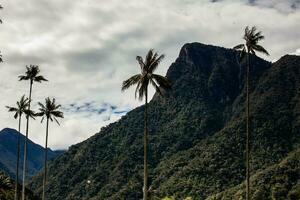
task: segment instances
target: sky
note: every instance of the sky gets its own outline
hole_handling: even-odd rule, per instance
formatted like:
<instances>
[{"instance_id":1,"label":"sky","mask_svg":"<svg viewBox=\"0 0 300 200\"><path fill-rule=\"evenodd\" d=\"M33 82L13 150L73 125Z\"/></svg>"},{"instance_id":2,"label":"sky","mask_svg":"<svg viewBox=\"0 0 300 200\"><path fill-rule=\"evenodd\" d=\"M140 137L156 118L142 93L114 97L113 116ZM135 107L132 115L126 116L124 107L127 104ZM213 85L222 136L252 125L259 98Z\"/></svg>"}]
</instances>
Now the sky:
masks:
<instances>
[{"instance_id":1,"label":"sky","mask_svg":"<svg viewBox=\"0 0 300 200\"><path fill-rule=\"evenodd\" d=\"M0 2L4 9L0 11L0 17L4 22L0 26L0 48L4 62L0 64L0 129L7 127L16 128L18 124L11 114L7 113L6 105L13 106L18 99L24 94L28 95L29 82L18 82L18 75L24 74L26 65L34 64L40 66L41 72L49 81L45 83L34 83L33 88L33 109L38 109L37 102L44 102L45 97L56 98L57 103L61 104L65 117L60 122L60 126L54 123L50 124L49 146L53 149L66 149L71 145L82 141L95 134L104 126L119 119L129 111L143 103L134 99L134 89L122 93L120 89L122 81L139 72L139 68L135 59L137 55L144 56L151 47L167 56L156 72L165 75L169 66L175 61L181 48L185 43L198 42L230 48L242 42L242 34L246 25L251 26L255 25L267 37L262 43L271 55L264 58L270 61L275 61L285 54L300 54L300 0L126 0L25 0L4 0ZM45 125L39 119L30 122L29 138L39 144L43 145L45 138ZM21 130L25 132L25 119ZM155 91L151 90L152 96Z\"/></svg>"}]
</instances>

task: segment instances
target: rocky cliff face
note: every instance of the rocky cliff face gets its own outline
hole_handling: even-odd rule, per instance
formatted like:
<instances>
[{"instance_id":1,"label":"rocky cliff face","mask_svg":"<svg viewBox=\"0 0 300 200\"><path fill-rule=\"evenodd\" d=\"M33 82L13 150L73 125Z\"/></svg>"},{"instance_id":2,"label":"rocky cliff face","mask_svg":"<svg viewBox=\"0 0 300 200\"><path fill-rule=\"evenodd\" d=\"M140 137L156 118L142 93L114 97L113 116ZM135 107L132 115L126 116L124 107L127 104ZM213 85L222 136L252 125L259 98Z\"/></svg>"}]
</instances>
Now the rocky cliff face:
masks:
<instances>
[{"instance_id":1,"label":"rocky cliff face","mask_svg":"<svg viewBox=\"0 0 300 200\"><path fill-rule=\"evenodd\" d=\"M244 75L245 63L238 64L238 54L230 49L195 43L191 43L183 46L177 59L170 67L167 74L173 85L172 90L166 93L165 99L155 95L149 105L150 133L150 183L153 190L151 195L162 197L169 194L174 194L178 197L192 196L196 199L203 199L209 195L219 192L242 182L245 174L244 161L245 126L244 109L245 94L244 87ZM143 147L142 139L143 133L143 105L130 112L120 120L104 128L98 133L84 142L73 146L64 154L50 163L48 192L50 200L59 199L141 199L142 191ZM299 70L300 58L296 56L286 56L272 64L252 55L251 83L252 145L252 172L262 169L279 161L299 143ZM42 176L36 176L31 186L37 193L41 192L41 184Z\"/></svg>"}]
</instances>

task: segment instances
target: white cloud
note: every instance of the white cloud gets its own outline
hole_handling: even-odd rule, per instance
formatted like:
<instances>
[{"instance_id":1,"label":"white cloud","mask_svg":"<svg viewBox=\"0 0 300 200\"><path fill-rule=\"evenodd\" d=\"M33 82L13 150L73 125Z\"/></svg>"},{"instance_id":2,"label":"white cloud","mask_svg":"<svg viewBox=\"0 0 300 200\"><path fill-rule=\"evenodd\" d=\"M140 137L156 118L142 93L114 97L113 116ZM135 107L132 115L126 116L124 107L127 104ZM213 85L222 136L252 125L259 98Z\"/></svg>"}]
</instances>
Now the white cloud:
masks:
<instances>
[{"instance_id":1,"label":"white cloud","mask_svg":"<svg viewBox=\"0 0 300 200\"><path fill-rule=\"evenodd\" d=\"M47 96L54 97L66 108L73 103L81 105L88 102L93 102L100 106L107 102L121 109L133 108L141 104L133 98L133 90L121 94L120 87L122 81L134 73L139 72L135 59L135 55L144 55L149 48L156 48L159 52L167 54L157 73L165 74L169 65L175 60L181 47L184 43L197 41L222 46L231 47L242 41L241 36L246 25L256 25L267 36L263 44L271 54L268 60L276 60L284 54L295 51L300 45L299 37L300 33L299 20L300 22L299 1L295 0L264 0L260 1L232 0L219 0L214 3L208 0L154 0L150 2L145 0L132 0L125 2L121 0L109 0L99 1L95 0L77 1L68 0L60 1L29 0L25 2L20 0L9 0L3 4L4 8L1 12L4 23L0 26L1 30L0 34L1 40L0 48L5 62L0 65L0 88L2 97L0 101L0 128L9 127L16 127L16 122L6 112L4 106L13 104L21 95L28 92L28 83L17 81L17 75L22 74L27 64L39 64L43 73L51 82L43 84L34 84L34 102L41 101ZM87 138L98 131L100 127L121 117L117 114L110 112L99 115L87 111L82 113L74 112L66 112L65 117L62 121L62 126L51 125L50 146L54 148L63 148ZM36 122L32 122L31 138L36 142L43 144L44 136L44 126ZM109 115L111 120L105 121Z\"/></svg>"}]
</instances>

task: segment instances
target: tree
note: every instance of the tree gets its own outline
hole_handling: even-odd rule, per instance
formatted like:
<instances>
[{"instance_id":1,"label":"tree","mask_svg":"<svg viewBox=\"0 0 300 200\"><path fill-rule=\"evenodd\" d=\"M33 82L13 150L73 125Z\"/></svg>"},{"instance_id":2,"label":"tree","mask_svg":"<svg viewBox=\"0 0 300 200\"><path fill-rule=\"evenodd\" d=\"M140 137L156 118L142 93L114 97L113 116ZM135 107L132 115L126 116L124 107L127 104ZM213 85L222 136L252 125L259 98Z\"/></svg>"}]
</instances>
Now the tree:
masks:
<instances>
[{"instance_id":1,"label":"tree","mask_svg":"<svg viewBox=\"0 0 300 200\"><path fill-rule=\"evenodd\" d=\"M145 61L141 56L137 56L136 59L140 65L141 73L134 75L130 78L124 81L122 85L122 92L132 86L137 84L135 92L135 97L141 100L145 97L144 117L144 178L143 195L143 199L146 200L148 199L148 86L150 82L155 89L157 93L163 96L162 90L170 89L171 85L167 78L157 74L152 74L157 68L159 64L163 59L165 55L158 55L158 53L154 53L152 48L150 49L146 56Z\"/></svg>"},{"instance_id":2,"label":"tree","mask_svg":"<svg viewBox=\"0 0 300 200\"><path fill-rule=\"evenodd\" d=\"M30 110L28 109L29 105L29 101L27 97L26 99L24 94L16 104L17 104L17 107L13 107L5 106L8 108L8 112L13 112L14 114L14 118L19 120L18 128L18 132L17 147L17 156L16 173L15 192L15 197L14 195L15 200L18 200L19 198L18 186L19 178L19 168L20 150L20 144L21 126L21 122L22 116L25 112L25 114L30 116L30 117L34 118L34 113Z\"/></svg>"},{"instance_id":3,"label":"tree","mask_svg":"<svg viewBox=\"0 0 300 200\"><path fill-rule=\"evenodd\" d=\"M240 44L234 47L235 50L241 50L240 58L243 59L247 52L247 60L246 81L246 200L250 200L250 146L250 136L251 138L250 129L250 106L249 93L250 89L249 89L250 67L251 67L250 54L256 55L256 52L259 52L268 55L270 54L262 46L257 43L265 38L264 37L260 31L257 32L257 30L255 26L250 29L248 26L246 26L243 38L245 40L245 44Z\"/></svg>"},{"instance_id":4,"label":"tree","mask_svg":"<svg viewBox=\"0 0 300 200\"><path fill-rule=\"evenodd\" d=\"M13 187L11 187L11 182L9 178L7 177L1 172L0 175L0 189L3 190L9 190Z\"/></svg>"},{"instance_id":5,"label":"tree","mask_svg":"<svg viewBox=\"0 0 300 200\"><path fill-rule=\"evenodd\" d=\"M55 99L53 97L52 102L49 97L45 99L45 104L39 103L41 102L38 103L40 107L39 110L39 112L35 115L37 116L41 116L42 118L41 122L43 122L44 118L46 118L46 134L45 147L44 168L43 187L43 189L42 200L45 200L45 195L47 172L47 166L48 140L49 120L51 121L55 120L56 121L58 125L60 125L57 119L58 118L63 118L63 113L58 109L62 106L60 105L56 105Z\"/></svg>"},{"instance_id":6,"label":"tree","mask_svg":"<svg viewBox=\"0 0 300 200\"><path fill-rule=\"evenodd\" d=\"M20 75L19 77L19 81L27 80L30 81L29 97L29 101L28 110L30 110L32 97L32 87L34 82L38 82L40 83L43 81L47 81L43 76L39 75L40 71L38 66L34 65L32 65L28 66L30 67L26 66L26 70L25 75ZM27 159L27 147L29 128L29 115L27 115L26 118L26 132L24 148L24 154L23 171L23 175L22 194L22 200L25 200L25 185L26 181Z\"/></svg>"}]
</instances>

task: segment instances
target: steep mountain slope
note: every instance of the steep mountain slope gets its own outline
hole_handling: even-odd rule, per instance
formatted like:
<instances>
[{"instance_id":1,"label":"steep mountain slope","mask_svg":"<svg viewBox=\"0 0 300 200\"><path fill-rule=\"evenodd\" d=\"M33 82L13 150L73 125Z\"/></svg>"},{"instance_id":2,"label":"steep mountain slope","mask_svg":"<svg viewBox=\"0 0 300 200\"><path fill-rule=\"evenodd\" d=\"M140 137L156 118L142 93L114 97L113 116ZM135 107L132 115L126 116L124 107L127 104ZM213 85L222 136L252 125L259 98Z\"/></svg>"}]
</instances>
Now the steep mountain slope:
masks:
<instances>
[{"instance_id":1,"label":"steep mountain slope","mask_svg":"<svg viewBox=\"0 0 300 200\"><path fill-rule=\"evenodd\" d=\"M300 200L300 148L294 152L290 153L286 158L279 163L269 167L264 170L260 170L255 174L251 177L252 193L252 200L270 200L274 199L291 200ZM241 183L241 185L231 188L222 193L210 196L207 200L224 200L228 199L237 200L242 199L245 194L245 185Z\"/></svg>"},{"instance_id":2,"label":"steep mountain slope","mask_svg":"<svg viewBox=\"0 0 300 200\"><path fill-rule=\"evenodd\" d=\"M170 194L179 197L191 196L195 199L203 199L209 195L217 193L241 183L244 177L244 137L245 133L244 120L244 103L245 99L244 84L244 75L245 63L239 65L237 61L238 54L232 50L198 43L191 43L183 46L176 62L172 64L168 71L167 76L173 83L172 91L167 92L165 101L156 94L149 105L150 133L150 179L152 188L151 195L163 197ZM61 199L126 199L130 200L141 199L142 190L143 148L142 144L143 128L143 105L130 112L120 120L104 128L97 134L82 143L73 146L64 154L50 163L48 192L50 200ZM251 110L253 118L253 154L252 158L253 172L277 162L285 156L292 150L294 145L299 143L299 76L299 70L300 59L296 56L285 56L273 65L257 57L251 56L253 67L251 72L252 98L253 106ZM42 179L41 175L36 177L31 186L36 192L41 193L40 183Z\"/></svg>"},{"instance_id":3,"label":"steep mountain slope","mask_svg":"<svg viewBox=\"0 0 300 200\"><path fill-rule=\"evenodd\" d=\"M18 132L13 129L6 128L0 131L0 170L4 171L8 175L14 179L16 174L15 173L16 168L17 152L16 148L17 144ZM41 146L30 141L29 140L28 147L28 176L32 176L42 169L44 161L44 148ZM22 177L22 170L24 142L25 137L22 134L21 139L21 147L20 170L20 177ZM49 160L63 153L58 151L53 151L50 149L48 149Z\"/></svg>"}]
</instances>

